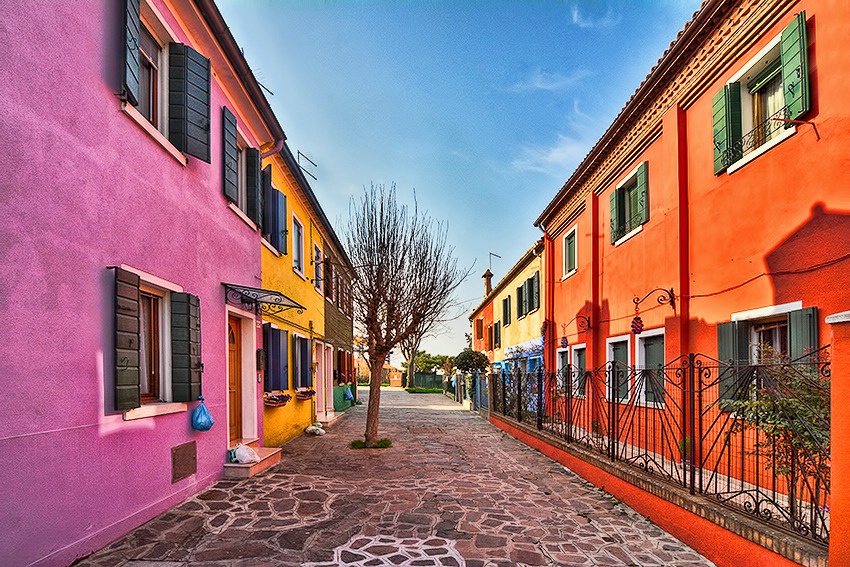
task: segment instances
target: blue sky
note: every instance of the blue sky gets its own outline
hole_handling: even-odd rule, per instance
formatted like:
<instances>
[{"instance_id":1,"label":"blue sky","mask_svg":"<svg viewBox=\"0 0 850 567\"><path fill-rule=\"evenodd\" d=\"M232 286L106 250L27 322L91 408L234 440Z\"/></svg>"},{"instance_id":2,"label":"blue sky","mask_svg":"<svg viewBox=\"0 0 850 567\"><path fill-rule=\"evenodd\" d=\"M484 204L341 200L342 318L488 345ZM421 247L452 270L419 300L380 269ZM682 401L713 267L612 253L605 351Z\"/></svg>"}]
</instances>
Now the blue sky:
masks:
<instances>
[{"instance_id":1,"label":"blue sky","mask_svg":"<svg viewBox=\"0 0 850 567\"><path fill-rule=\"evenodd\" d=\"M700 4L699 0L591 1L558 2L542 0L456 1L310 1L216 0L219 7L259 81L274 94L266 94L286 132L292 152L300 151L317 163L312 187L341 238L351 196L359 197L365 185L396 183L400 199L412 204L414 188L419 206L449 225L449 239L462 265L475 267L456 297L463 305L463 315L426 340L423 348L434 354L456 354L465 347L464 332L469 332L468 313L483 300L482 273L490 266L490 251L502 257L491 259L495 284L542 233L532 224L614 118Z\"/></svg>"}]
</instances>

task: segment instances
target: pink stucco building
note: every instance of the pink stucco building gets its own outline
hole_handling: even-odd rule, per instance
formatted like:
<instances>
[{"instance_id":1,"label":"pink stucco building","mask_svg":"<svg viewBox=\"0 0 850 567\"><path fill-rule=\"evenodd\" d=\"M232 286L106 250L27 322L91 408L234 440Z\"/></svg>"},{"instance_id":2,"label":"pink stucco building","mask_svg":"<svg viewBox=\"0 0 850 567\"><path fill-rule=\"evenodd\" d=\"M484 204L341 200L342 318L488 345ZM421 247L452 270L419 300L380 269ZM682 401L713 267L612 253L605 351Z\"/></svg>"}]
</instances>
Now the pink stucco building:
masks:
<instances>
[{"instance_id":1,"label":"pink stucco building","mask_svg":"<svg viewBox=\"0 0 850 567\"><path fill-rule=\"evenodd\" d=\"M96 0L80 2L26 0L5 5L0 16L0 44L5 54L0 70L0 112L2 185L0 215L0 425L0 452L6 461L0 472L0 565L67 565L221 478L233 427L241 438L261 438L262 384L257 381L258 317L250 306L228 303L223 283L261 287L259 167L261 153L279 150L285 137L212 0ZM201 391L217 424L207 432L194 431L189 422Z\"/></svg>"}]
</instances>

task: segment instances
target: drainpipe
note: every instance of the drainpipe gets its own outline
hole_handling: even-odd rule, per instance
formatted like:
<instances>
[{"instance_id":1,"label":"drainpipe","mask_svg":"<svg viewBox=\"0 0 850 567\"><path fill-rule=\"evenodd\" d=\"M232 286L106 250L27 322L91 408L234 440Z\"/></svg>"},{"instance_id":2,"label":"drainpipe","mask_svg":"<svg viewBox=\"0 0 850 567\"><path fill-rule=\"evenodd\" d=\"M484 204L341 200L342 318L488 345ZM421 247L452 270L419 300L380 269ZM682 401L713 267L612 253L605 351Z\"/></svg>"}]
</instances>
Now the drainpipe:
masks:
<instances>
[{"instance_id":1,"label":"drainpipe","mask_svg":"<svg viewBox=\"0 0 850 567\"><path fill-rule=\"evenodd\" d=\"M544 325L546 329L544 340L544 367L551 372L556 368L555 351L556 346L555 341L557 330L554 321L554 241L544 225L540 223L540 228L543 233L543 279L545 287L544 306Z\"/></svg>"},{"instance_id":2,"label":"drainpipe","mask_svg":"<svg viewBox=\"0 0 850 567\"><path fill-rule=\"evenodd\" d=\"M261 159L265 158L280 152L283 147L284 142L286 138L279 138L275 140L274 146L270 149L266 151L261 154Z\"/></svg>"}]
</instances>

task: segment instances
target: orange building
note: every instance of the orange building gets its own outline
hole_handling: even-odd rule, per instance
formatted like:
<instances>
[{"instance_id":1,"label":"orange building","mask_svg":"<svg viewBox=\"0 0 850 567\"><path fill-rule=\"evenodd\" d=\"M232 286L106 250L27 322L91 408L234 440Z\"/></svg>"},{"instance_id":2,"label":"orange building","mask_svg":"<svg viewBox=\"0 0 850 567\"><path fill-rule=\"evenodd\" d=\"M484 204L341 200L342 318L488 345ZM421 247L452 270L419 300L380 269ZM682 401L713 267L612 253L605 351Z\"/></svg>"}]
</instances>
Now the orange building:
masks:
<instances>
[{"instance_id":1,"label":"orange building","mask_svg":"<svg viewBox=\"0 0 850 567\"><path fill-rule=\"evenodd\" d=\"M484 298L479 306L475 308L469 316L469 319L472 326L472 349L485 354L492 366L494 359L495 340L494 331L494 312L492 300L490 296L493 290L492 285L492 273L488 268L482 276L484 280Z\"/></svg>"},{"instance_id":2,"label":"orange building","mask_svg":"<svg viewBox=\"0 0 850 567\"><path fill-rule=\"evenodd\" d=\"M545 234L545 305L547 326L545 368L607 369L572 393L589 405L594 395L606 400L627 401L644 413L636 428L645 432L657 409L675 404L669 383L639 382L642 370L664 368L698 352L720 368L723 362L743 365L759 363L764 348L796 360L831 343L832 330L825 318L850 307L850 291L842 276L850 266L850 174L850 114L847 110L850 26L850 3L825 1L707 0L646 78L599 141L535 221ZM810 508L808 524L789 528L801 532L829 523L829 493L822 488L802 503ZM735 400L736 376L721 374L710 395ZM728 470L723 473L737 482L758 487L764 475L757 470L734 473ZM683 416L677 441L681 452L692 443L691 423ZM631 369L621 383L611 381L614 368ZM752 450L754 441L745 439L736 458ZM848 540L838 529L833 512L832 535ZM778 492L795 496L791 482ZM720 404L716 419L730 418ZM824 526L819 544L826 543Z\"/></svg>"}]
</instances>

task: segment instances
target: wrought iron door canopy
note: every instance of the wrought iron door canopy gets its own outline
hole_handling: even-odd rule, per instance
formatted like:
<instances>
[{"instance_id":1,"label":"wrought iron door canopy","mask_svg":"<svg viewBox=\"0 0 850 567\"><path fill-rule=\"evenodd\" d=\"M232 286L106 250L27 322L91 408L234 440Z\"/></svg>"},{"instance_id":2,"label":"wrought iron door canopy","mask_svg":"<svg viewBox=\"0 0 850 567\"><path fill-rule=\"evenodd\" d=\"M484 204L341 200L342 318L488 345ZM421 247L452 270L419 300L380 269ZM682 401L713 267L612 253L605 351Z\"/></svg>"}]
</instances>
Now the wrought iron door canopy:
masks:
<instances>
[{"instance_id":1,"label":"wrought iron door canopy","mask_svg":"<svg viewBox=\"0 0 850 567\"><path fill-rule=\"evenodd\" d=\"M300 315L306 308L279 292L275 291L224 283L227 302L237 302L247 309L252 310L257 314L274 315L290 309L295 309Z\"/></svg>"}]
</instances>

